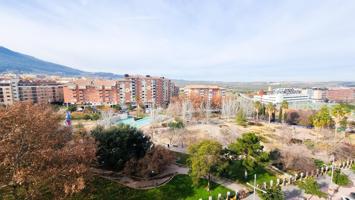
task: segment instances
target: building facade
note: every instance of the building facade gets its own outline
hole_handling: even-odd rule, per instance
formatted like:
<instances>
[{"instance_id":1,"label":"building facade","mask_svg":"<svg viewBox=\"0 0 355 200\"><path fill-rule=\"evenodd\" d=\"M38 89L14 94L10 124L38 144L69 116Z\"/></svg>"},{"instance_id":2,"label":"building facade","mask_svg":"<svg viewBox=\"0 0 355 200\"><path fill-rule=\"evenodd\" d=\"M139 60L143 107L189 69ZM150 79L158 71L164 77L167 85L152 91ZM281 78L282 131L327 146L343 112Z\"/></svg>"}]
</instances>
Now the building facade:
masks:
<instances>
[{"instance_id":1,"label":"building facade","mask_svg":"<svg viewBox=\"0 0 355 200\"><path fill-rule=\"evenodd\" d=\"M213 101L220 101L225 95L225 89L218 86L210 85L188 85L183 88L183 92L186 97L191 99L192 98L196 97L196 96L201 98L204 99L205 102L210 103ZM216 104L221 103L219 102Z\"/></svg>"},{"instance_id":2,"label":"building facade","mask_svg":"<svg viewBox=\"0 0 355 200\"><path fill-rule=\"evenodd\" d=\"M305 94L301 92L301 90L293 88L278 88L276 89L271 90L273 91L265 95L255 95L253 100L255 101L259 101L266 104L269 103L276 104L280 104L284 101L286 101L289 103L298 103L309 102L310 100L309 94Z\"/></svg>"},{"instance_id":3,"label":"building facade","mask_svg":"<svg viewBox=\"0 0 355 200\"><path fill-rule=\"evenodd\" d=\"M2 79L0 82L0 104L5 105L10 105L16 102L44 103L59 103L63 102L63 86L52 81L34 80L12 79Z\"/></svg>"},{"instance_id":4,"label":"building facade","mask_svg":"<svg viewBox=\"0 0 355 200\"><path fill-rule=\"evenodd\" d=\"M177 91L175 84L170 80L163 77L139 76L131 76L126 74L123 79L117 80L77 80L64 86L64 102L72 104L87 104L96 105L107 104L111 105L116 104L125 105L130 104L134 106L141 105L146 107L161 106L163 107L168 105L171 99L171 97L177 95L176 91Z\"/></svg>"},{"instance_id":5,"label":"building facade","mask_svg":"<svg viewBox=\"0 0 355 200\"><path fill-rule=\"evenodd\" d=\"M329 88L326 93L326 97L329 102L342 103L350 103L355 102L355 88L349 88L343 87L345 88Z\"/></svg>"}]
</instances>

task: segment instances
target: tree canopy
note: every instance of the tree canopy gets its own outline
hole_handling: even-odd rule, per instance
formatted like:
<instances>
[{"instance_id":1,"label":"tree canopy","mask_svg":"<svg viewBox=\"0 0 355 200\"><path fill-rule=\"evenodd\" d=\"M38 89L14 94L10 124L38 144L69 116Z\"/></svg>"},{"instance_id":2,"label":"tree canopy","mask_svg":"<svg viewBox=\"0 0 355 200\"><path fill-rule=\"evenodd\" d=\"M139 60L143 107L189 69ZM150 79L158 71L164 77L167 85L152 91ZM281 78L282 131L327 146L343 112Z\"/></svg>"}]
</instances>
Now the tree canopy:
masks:
<instances>
[{"instance_id":1,"label":"tree canopy","mask_svg":"<svg viewBox=\"0 0 355 200\"><path fill-rule=\"evenodd\" d=\"M313 117L312 119L313 121L313 125L318 128L323 128L331 126L332 120L329 110L327 106L323 106Z\"/></svg>"},{"instance_id":2,"label":"tree canopy","mask_svg":"<svg viewBox=\"0 0 355 200\"><path fill-rule=\"evenodd\" d=\"M242 137L237 139L236 142L230 144L228 148L235 153L244 157L243 160L243 166L247 168L248 170L252 170L254 168L259 164L264 163L262 162L268 161L268 153L267 153L263 151L263 147L260 142L261 139L253 132L248 132L250 133L243 134Z\"/></svg>"},{"instance_id":3,"label":"tree canopy","mask_svg":"<svg viewBox=\"0 0 355 200\"><path fill-rule=\"evenodd\" d=\"M195 184L197 184L200 178L204 176L208 176L208 187L210 184L210 176L215 166L219 164L221 162L221 158L222 146L221 144L215 141L209 140L204 140L200 142L189 146L188 151L190 155L189 161L191 166L191 175Z\"/></svg>"},{"instance_id":4,"label":"tree canopy","mask_svg":"<svg viewBox=\"0 0 355 200\"><path fill-rule=\"evenodd\" d=\"M122 125L115 126L105 129L100 126L97 127L91 132L95 139L98 143L97 152L97 158L99 163L102 167L119 171L123 169L127 161L133 158L138 159L142 158L146 153L152 146L152 142L150 141L150 137L144 135L142 131L130 126L121 124Z\"/></svg>"}]
</instances>

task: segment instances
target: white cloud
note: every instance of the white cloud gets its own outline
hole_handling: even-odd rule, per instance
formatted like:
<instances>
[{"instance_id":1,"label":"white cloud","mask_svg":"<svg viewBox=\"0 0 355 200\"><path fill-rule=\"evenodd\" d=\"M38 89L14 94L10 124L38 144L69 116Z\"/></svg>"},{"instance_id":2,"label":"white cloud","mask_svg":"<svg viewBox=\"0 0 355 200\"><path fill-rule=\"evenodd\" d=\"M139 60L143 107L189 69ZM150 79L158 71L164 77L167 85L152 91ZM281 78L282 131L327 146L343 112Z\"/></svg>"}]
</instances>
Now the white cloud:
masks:
<instances>
[{"instance_id":1,"label":"white cloud","mask_svg":"<svg viewBox=\"0 0 355 200\"><path fill-rule=\"evenodd\" d=\"M182 3L177 1L99 1L82 0L74 1L30 1L13 3L9 2L0 3L0 24L4 27L0 29L0 45L47 60L90 71L108 71L118 73L147 73L161 75L168 75L174 78L205 79L233 81L248 80L283 79L328 80L333 67L343 68L332 78L352 80L354 76L348 71L354 71L355 63L353 56L355 52L355 25L352 21L354 17L355 1L267 1L190 1Z\"/></svg>"}]
</instances>

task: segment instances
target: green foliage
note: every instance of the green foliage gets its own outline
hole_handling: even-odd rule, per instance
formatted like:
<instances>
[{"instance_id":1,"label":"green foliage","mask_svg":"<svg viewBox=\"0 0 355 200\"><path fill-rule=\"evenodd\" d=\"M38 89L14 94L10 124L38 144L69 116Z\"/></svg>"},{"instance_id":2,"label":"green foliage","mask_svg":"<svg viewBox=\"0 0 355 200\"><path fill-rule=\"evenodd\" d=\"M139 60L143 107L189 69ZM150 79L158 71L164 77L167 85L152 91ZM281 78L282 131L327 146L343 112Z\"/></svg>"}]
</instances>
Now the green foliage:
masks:
<instances>
[{"instance_id":1,"label":"green foliage","mask_svg":"<svg viewBox=\"0 0 355 200\"><path fill-rule=\"evenodd\" d=\"M243 134L242 137L237 139L236 142L230 144L228 148L233 152L244 157L242 161L245 168L251 171L252 169L258 165L261 165L269 160L269 154L263 151L263 147L260 142L261 138L257 136L254 132L248 132L250 133Z\"/></svg>"},{"instance_id":2,"label":"green foliage","mask_svg":"<svg viewBox=\"0 0 355 200\"><path fill-rule=\"evenodd\" d=\"M242 109L240 109L237 114L236 117L236 122L238 125L245 126L247 125L247 120L245 115Z\"/></svg>"},{"instance_id":3,"label":"green foliage","mask_svg":"<svg viewBox=\"0 0 355 200\"><path fill-rule=\"evenodd\" d=\"M72 116L72 120L93 120L95 121L99 119L100 118L100 114L98 113L90 113L78 112L74 112L70 115Z\"/></svg>"},{"instance_id":4,"label":"green foliage","mask_svg":"<svg viewBox=\"0 0 355 200\"><path fill-rule=\"evenodd\" d=\"M276 180L277 176L276 178L272 173L265 169L265 167L259 165L255 167L251 170L247 170L243 165L242 160L234 160L229 162L228 163L228 164L219 174L223 177L243 183L249 182L252 183L254 179L254 174L257 174L257 182L258 184L262 184L264 182L268 182L271 180ZM247 177L245 177L245 171L247 171Z\"/></svg>"},{"instance_id":5,"label":"green foliage","mask_svg":"<svg viewBox=\"0 0 355 200\"><path fill-rule=\"evenodd\" d=\"M121 124L120 125L112 127L108 129L99 126L90 132L98 143L97 150L97 159L100 165L106 168L118 171L122 169L127 161L133 158L139 159L143 157L147 151L151 148L152 144L149 137L145 136L142 131L130 126Z\"/></svg>"},{"instance_id":6,"label":"green foliage","mask_svg":"<svg viewBox=\"0 0 355 200\"><path fill-rule=\"evenodd\" d=\"M145 190L137 190L126 187L119 184L118 183L101 178L95 177L94 181L91 183L81 192L68 199L69 200L85 200L89 199L94 200L99 200L103 199L108 200L115 200L119 199L132 200L147 200L153 199L157 200L176 199L193 200L201 198L206 199L211 195L215 200L220 192L223 195L225 195L229 189L214 183L211 184L211 189L209 192L205 190L204 186L207 184L207 180L201 179L199 185L194 185L190 176L184 175L177 175L169 182L165 185L153 189Z\"/></svg>"},{"instance_id":7,"label":"green foliage","mask_svg":"<svg viewBox=\"0 0 355 200\"><path fill-rule=\"evenodd\" d=\"M111 107L116 110L119 111L123 110L122 109L121 105L117 104L118 105L112 105Z\"/></svg>"},{"instance_id":8,"label":"green foliage","mask_svg":"<svg viewBox=\"0 0 355 200\"><path fill-rule=\"evenodd\" d=\"M354 173L355 173L355 164L352 164L351 168Z\"/></svg>"},{"instance_id":9,"label":"green foliage","mask_svg":"<svg viewBox=\"0 0 355 200\"><path fill-rule=\"evenodd\" d=\"M351 182L348 177L349 176L347 176L339 170L335 170L333 176L333 182L336 184L340 186L346 186L350 184Z\"/></svg>"},{"instance_id":10,"label":"green foliage","mask_svg":"<svg viewBox=\"0 0 355 200\"><path fill-rule=\"evenodd\" d=\"M274 187L266 189L266 193L259 192L261 199L266 200L283 200L285 199L283 191L282 191L280 186L274 186Z\"/></svg>"},{"instance_id":11,"label":"green foliage","mask_svg":"<svg viewBox=\"0 0 355 200\"><path fill-rule=\"evenodd\" d=\"M214 167L221 163L221 159L222 145L219 143L215 141L209 140L204 140L200 142L192 145L188 147L188 152L190 155L189 161L191 169L191 175L194 183L197 184L199 179L204 176L210 175L213 171Z\"/></svg>"},{"instance_id":12,"label":"green foliage","mask_svg":"<svg viewBox=\"0 0 355 200\"><path fill-rule=\"evenodd\" d=\"M77 106L75 105L70 105L67 107L67 111L73 112L77 111Z\"/></svg>"},{"instance_id":13,"label":"green foliage","mask_svg":"<svg viewBox=\"0 0 355 200\"><path fill-rule=\"evenodd\" d=\"M319 168L323 167L325 163L321 160L317 159L314 159L315 166L318 168Z\"/></svg>"},{"instance_id":14,"label":"green foliage","mask_svg":"<svg viewBox=\"0 0 355 200\"><path fill-rule=\"evenodd\" d=\"M323 106L313 117L312 119L313 121L313 125L318 128L323 128L328 127L330 126L332 122L332 118L331 117L330 112L327 106Z\"/></svg>"},{"instance_id":15,"label":"green foliage","mask_svg":"<svg viewBox=\"0 0 355 200\"><path fill-rule=\"evenodd\" d=\"M314 195L320 198L326 198L327 196L327 194L326 193L321 191L320 188L320 186L313 177L309 177L302 181L298 182L298 184L299 188L305 191L305 193L309 194Z\"/></svg>"},{"instance_id":16,"label":"green foliage","mask_svg":"<svg viewBox=\"0 0 355 200\"><path fill-rule=\"evenodd\" d=\"M184 166L188 165L189 154L187 154L179 152L174 152L175 154L176 159L176 163L182 165L186 165Z\"/></svg>"},{"instance_id":17,"label":"green foliage","mask_svg":"<svg viewBox=\"0 0 355 200\"><path fill-rule=\"evenodd\" d=\"M131 111L133 110L133 107L131 103L127 103L126 105L128 110Z\"/></svg>"},{"instance_id":18,"label":"green foliage","mask_svg":"<svg viewBox=\"0 0 355 200\"><path fill-rule=\"evenodd\" d=\"M184 128L184 124L182 120L177 119L173 121L168 123L168 127L172 129L177 129Z\"/></svg>"},{"instance_id":19,"label":"green foliage","mask_svg":"<svg viewBox=\"0 0 355 200\"><path fill-rule=\"evenodd\" d=\"M350 112L350 109L344 104L338 104L334 106L333 106L331 110L331 115L334 117L336 125L336 128L343 128L341 129L345 130L347 123L347 116ZM338 131L337 129L336 131Z\"/></svg>"}]
</instances>

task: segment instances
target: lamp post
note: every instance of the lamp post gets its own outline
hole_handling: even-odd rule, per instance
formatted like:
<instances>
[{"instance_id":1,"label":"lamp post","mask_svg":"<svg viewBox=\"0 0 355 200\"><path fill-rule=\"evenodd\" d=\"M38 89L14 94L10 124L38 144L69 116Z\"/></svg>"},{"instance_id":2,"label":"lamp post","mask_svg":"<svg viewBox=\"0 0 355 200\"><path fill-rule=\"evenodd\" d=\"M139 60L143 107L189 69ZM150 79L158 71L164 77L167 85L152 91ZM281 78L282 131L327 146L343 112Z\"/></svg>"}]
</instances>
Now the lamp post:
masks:
<instances>
[{"instance_id":1,"label":"lamp post","mask_svg":"<svg viewBox=\"0 0 355 200\"><path fill-rule=\"evenodd\" d=\"M253 193L253 200L257 199L256 198L256 190L263 192L265 195L267 192L261 189L256 187L256 173L254 176L254 184L252 185L249 183L246 184L252 187L254 192Z\"/></svg>"}]
</instances>

